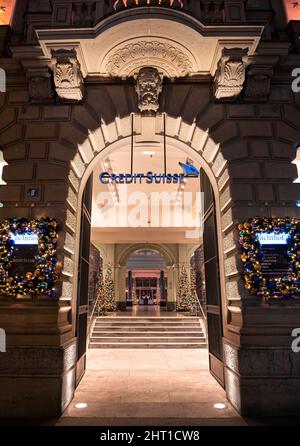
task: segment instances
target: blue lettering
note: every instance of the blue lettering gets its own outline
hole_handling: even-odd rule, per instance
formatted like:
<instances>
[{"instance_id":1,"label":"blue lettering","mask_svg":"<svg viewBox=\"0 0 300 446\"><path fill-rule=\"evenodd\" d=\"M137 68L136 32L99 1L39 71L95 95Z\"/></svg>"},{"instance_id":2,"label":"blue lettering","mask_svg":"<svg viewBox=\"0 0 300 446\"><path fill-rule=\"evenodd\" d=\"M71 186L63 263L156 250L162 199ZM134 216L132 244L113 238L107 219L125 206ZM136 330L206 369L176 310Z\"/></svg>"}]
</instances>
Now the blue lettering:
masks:
<instances>
[{"instance_id":1,"label":"blue lettering","mask_svg":"<svg viewBox=\"0 0 300 446\"><path fill-rule=\"evenodd\" d=\"M109 183L109 179L110 177L109 173L105 172L101 172L103 173L100 173L99 178L101 183L103 184L107 184ZM105 180L106 178L106 182Z\"/></svg>"},{"instance_id":2,"label":"blue lettering","mask_svg":"<svg viewBox=\"0 0 300 446\"><path fill-rule=\"evenodd\" d=\"M147 172L146 177L147 179L146 180L147 184L152 184L153 182L153 176L152 172Z\"/></svg>"}]
</instances>

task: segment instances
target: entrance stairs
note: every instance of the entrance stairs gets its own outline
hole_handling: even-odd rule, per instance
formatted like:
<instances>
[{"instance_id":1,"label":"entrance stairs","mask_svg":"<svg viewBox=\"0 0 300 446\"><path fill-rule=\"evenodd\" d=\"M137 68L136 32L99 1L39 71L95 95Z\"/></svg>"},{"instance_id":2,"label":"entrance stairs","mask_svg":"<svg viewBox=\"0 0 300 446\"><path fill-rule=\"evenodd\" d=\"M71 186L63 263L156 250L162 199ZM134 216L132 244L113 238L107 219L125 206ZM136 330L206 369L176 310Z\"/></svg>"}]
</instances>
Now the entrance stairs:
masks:
<instances>
[{"instance_id":1,"label":"entrance stairs","mask_svg":"<svg viewBox=\"0 0 300 446\"><path fill-rule=\"evenodd\" d=\"M89 344L89 348L140 348L147 349L161 348L165 349L180 348L206 348L207 344L204 329L204 325L199 317L184 317L96 317Z\"/></svg>"}]
</instances>

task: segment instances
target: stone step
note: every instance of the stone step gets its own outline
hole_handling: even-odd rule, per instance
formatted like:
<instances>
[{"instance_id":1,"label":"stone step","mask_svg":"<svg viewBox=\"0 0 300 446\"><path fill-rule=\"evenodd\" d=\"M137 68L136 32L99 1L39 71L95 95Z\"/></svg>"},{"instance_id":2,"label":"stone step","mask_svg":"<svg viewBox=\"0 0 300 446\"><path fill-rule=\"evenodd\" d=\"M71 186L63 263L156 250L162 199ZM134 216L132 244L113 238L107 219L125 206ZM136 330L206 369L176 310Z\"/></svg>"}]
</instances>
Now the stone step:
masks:
<instances>
[{"instance_id":1,"label":"stone step","mask_svg":"<svg viewBox=\"0 0 300 446\"><path fill-rule=\"evenodd\" d=\"M93 334L96 335L108 334L111 336L118 336L122 334L126 334L129 336L135 335L136 336L144 336L142 335L149 336L162 335L189 336L193 336L194 334L204 336L204 334L202 330L183 329L179 330L174 330L173 328L155 329L131 328L129 327L125 329L103 330L98 330L100 329L93 330Z\"/></svg>"},{"instance_id":2,"label":"stone step","mask_svg":"<svg viewBox=\"0 0 300 446\"><path fill-rule=\"evenodd\" d=\"M142 342L146 343L151 341L152 342L174 342L178 341L187 342L205 342L204 337L194 336L187 337L173 336L169 336L141 337L132 336L116 337L112 339L111 336L92 336L90 340L91 343L96 342L108 342L106 343L115 342L134 342L132 343L138 342L142 343Z\"/></svg>"},{"instance_id":3,"label":"stone step","mask_svg":"<svg viewBox=\"0 0 300 446\"><path fill-rule=\"evenodd\" d=\"M206 348L206 339L199 318L195 317L167 317L163 318L157 317L98 317L95 323L89 345L90 348L191 348Z\"/></svg>"},{"instance_id":4,"label":"stone step","mask_svg":"<svg viewBox=\"0 0 300 446\"><path fill-rule=\"evenodd\" d=\"M203 333L202 328L200 327L137 327L126 326L122 327L110 327L106 328L102 327L98 327L93 330L95 332L110 332L111 334L115 333L124 332L133 332L137 333L142 332L148 333L165 332L169 333L172 332L185 332L190 333L195 332L199 332Z\"/></svg>"},{"instance_id":5,"label":"stone step","mask_svg":"<svg viewBox=\"0 0 300 446\"><path fill-rule=\"evenodd\" d=\"M101 327L105 326L105 327L126 326L131 326L135 327L140 326L167 326L174 327L172 326L181 327L199 327L201 323L197 322L182 323L172 322L131 322L133 323L127 322L109 322L111 323L103 322L96 322L94 327Z\"/></svg>"},{"instance_id":6,"label":"stone step","mask_svg":"<svg viewBox=\"0 0 300 446\"><path fill-rule=\"evenodd\" d=\"M99 348L97 349L103 348L107 349L114 348L126 348L130 349L134 348L134 349L138 348L143 349L155 349L153 348L162 349L166 349L175 348L179 349L196 348L206 348L206 343L195 342L191 343L177 342L164 343L154 342L132 343L127 343L111 342L107 343L97 342L91 342L89 347L94 349Z\"/></svg>"}]
</instances>

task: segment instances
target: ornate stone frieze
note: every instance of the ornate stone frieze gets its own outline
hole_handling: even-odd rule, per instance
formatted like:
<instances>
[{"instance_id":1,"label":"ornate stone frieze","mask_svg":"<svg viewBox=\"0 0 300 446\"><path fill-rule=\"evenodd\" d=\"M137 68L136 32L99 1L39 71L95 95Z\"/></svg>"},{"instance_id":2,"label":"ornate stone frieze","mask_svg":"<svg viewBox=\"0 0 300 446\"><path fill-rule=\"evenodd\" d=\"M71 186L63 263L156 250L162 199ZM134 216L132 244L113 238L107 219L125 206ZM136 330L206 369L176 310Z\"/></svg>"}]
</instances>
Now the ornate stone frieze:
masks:
<instances>
[{"instance_id":1,"label":"ornate stone frieze","mask_svg":"<svg viewBox=\"0 0 300 446\"><path fill-rule=\"evenodd\" d=\"M136 90L138 97L138 107L141 112L157 112L159 108L159 96L162 91L162 77L159 73L157 69L150 67L146 67L141 69L137 77L136 82Z\"/></svg>"},{"instance_id":2,"label":"ornate stone frieze","mask_svg":"<svg viewBox=\"0 0 300 446\"><path fill-rule=\"evenodd\" d=\"M76 52L75 50L70 50L60 49L58 50L52 50L52 67L54 75L54 82L57 95L63 102L77 102L83 100L83 78Z\"/></svg>"},{"instance_id":3,"label":"ornate stone frieze","mask_svg":"<svg viewBox=\"0 0 300 446\"><path fill-rule=\"evenodd\" d=\"M271 80L273 73L273 67L269 65L251 65L247 74L247 78L245 96L245 100L255 100L264 101L268 99L270 91L271 84Z\"/></svg>"},{"instance_id":4,"label":"ornate stone frieze","mask_svg":"<svg viewBox=\"0 0 300 446\"><path fill-rule=\"evenodd\" d=\"M217 70L215 75L214 86L215 95L216 99L220 99L230 101L234 101L241 92L244 86L246 69L248 61L248 49L235 48L229 49L226 48L222 50L222 55L219 61Z\"/></svg>"},{"instance_id":5,"label":"ornate stone frieze","mask_svg":"<svg viewBox=\"0 0 300 446\"><path fill-rule=\"evenodd\" d=\"M30 98L32 102L47 102L53 100L54 92L52 84L52 77L48 67L41 67L39 68L32 68L28 69L26 75L28 83L29 93Z\"/></svg>"},{"instance_id":6,"label":"ornate stone frieze","mask_svg":"<svg viewBox=\"0 0 300 446\"><path fill-rule=\"evenodd\" d=\"M142 40L137 42L128 44L116 50L109 58L106 65L106 71L109 75L121 77L132 76L137 73L140 69L146 66L156 67L168 77L183 77L188 75L192 70L192 64L188 56L178 47L165 42L157 41Z\"/></svg>"}]
</instances>

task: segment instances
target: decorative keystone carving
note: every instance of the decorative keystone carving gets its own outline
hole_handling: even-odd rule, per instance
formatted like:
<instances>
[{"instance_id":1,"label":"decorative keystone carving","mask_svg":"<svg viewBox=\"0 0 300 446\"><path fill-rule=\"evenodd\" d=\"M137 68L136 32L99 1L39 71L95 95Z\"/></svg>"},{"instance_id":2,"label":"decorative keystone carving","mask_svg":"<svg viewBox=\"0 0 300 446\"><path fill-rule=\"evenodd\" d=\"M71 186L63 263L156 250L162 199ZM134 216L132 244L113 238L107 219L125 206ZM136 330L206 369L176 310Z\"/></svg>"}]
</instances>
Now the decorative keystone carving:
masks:
<instances>
[{"instance_id":1,"label":"decorative keystone carving","mask_svg":"<svg viewBox=\"0 0 300 446\"><path fill-rule=\"evenodd\" d=\"M67 102L77 102L83 100L83 78L75 49L71 50L59 49L61 50L52 50L52 67L54 75L54 81L57 94L62 101Z\"/></svg>"},{"instance_id":2,"label":"decorative keystone carving","mask_svg":"<svg viewBox=\"0 0 300 446\"><path fill-rule=\"evenodd\" d=\"M268 99L270 91L271 84L271 80L274 71L272 66L268 65L251 65L247 74L247 78L245 95L245 99L248 100L264 101Z\"/></svg>"},{"instance_id":3,"label":"decorative keystone carving","mask_svg":"<svg viewBox=\"0 0 300 446\"><path fill-rule=\"evenodd\" d=\"M54 92L52 84L52 77L49 71L48 67L42 67L38 68L34 68L28 69L26 75L28 83L29 89L29 95L32 102L48 102L52 100L54 95Z\"/></svg>"},{"instance_id":4,"label":"decorative keystone carving","mask_svg":"<svg viewBox=\"0 0 300 446\"><path fill-rule=\"evenodd\" d=\"M147 67L141 69L137 77L136 82L136 90L138 97L138 107L141 112L157 112L159 108L159 96L162 91L162 81L163 79L156 68Z\"/></svg>"},{"instance_id":5,"label":"decorative keystone carving","mask_svg":"<svg viewBox=\"0 0 300 446\"><path fill-rule=\"evenodd\" d=\"M241 92L245 81L245 75L248 58L247 54L249 49L244 49L236 48L228 49L224 48L222 54L215 76L214 86L216 99L221 99L229 101L234 101Z\"/></svg>"}]
</instances>

